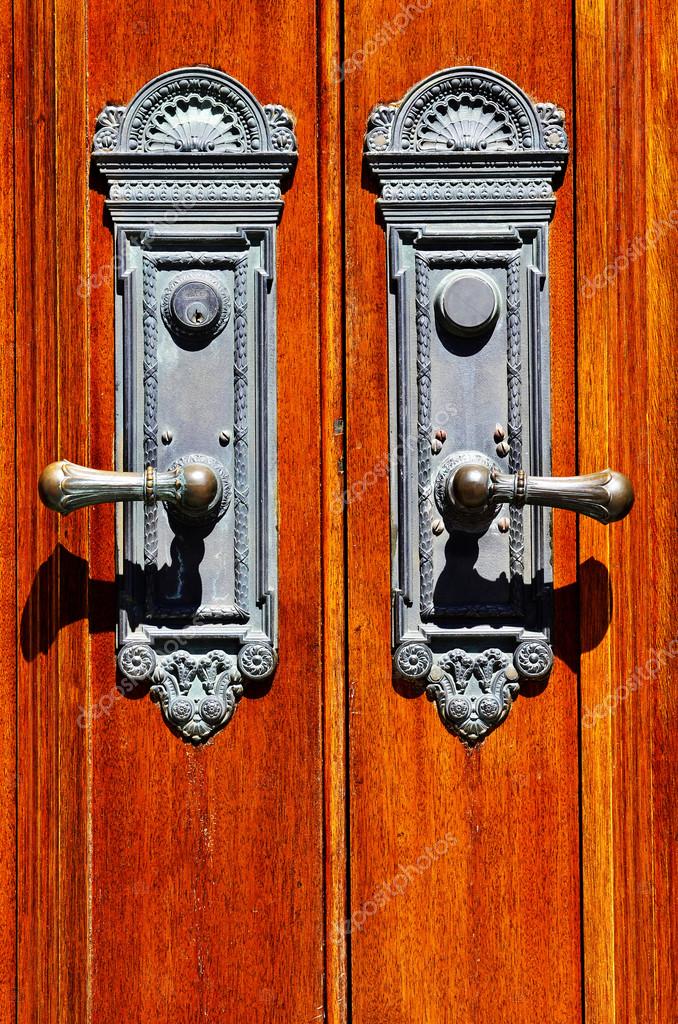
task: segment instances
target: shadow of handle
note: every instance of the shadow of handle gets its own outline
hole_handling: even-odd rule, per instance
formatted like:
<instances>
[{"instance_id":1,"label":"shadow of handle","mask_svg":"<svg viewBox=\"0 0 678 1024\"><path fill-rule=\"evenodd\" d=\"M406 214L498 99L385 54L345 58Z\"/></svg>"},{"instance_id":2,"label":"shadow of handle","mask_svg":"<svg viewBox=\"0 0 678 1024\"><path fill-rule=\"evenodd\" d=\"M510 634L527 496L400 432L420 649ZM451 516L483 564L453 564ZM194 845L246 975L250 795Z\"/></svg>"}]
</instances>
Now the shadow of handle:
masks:
<instances>
[{"instance_id":1,"label":"shadow of handle","mask_svg":"<svg viewBox=\"0 0 678 1024\"><path fill-rule=\"evenodd\" d=\"M115 581L93 580L89 579L89 566L86 560L75 555L59 544L37 572L22 611L20 625L20 647L25 660L32 661L40 654L47 654L62 628L87 618L91 634L115 630L117 612L116 585Z\"/></svg>"}]
</instances>

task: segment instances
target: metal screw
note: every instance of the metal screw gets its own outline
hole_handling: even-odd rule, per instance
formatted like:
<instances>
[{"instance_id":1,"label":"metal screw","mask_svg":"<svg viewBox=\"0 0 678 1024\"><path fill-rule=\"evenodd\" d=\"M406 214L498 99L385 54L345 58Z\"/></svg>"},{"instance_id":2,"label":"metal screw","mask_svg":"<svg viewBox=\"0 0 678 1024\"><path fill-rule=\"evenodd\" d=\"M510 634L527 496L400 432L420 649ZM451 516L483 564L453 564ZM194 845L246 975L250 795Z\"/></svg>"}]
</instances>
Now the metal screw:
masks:
<instances>
[{"instance_id":1,"label":"metal screw","mask_svg":"<svg viewBox=\"0 0 678 1024\"><path fill-rule=\"evenodd\" d=\"M163 445L170 445L173 439L173 434L171 430L166 430L162 433L161 438Z\"/></svg>"},{"instance_id":2,"label":"metal screw","mask_svg":"<svg viewBox=\"0 0 678 1024\"><path fill-rule=\"evenodd\" d=\"M228 431L223 430L218 434L218 439L221 446L225 447L229 444L230 440L230 435Z\"/></svg>"},{"instance_id":3,"label":"metal screw","mask_svg":"<svg viewBox=\"0 0 678 1024\"><path fill-rule=\"evenodd\" d=\"M498 422L495 427L493 438L494 437L494 442L498 443L504 440L505 436L505 430L503 426Z\"/></svg>"},{"instance_id":4,"label":"metal screw","mask_svg":"<svg viewBox=\"0 0 678 1024\"><path fill-rule=\"evenodd\" d=\"M437 438L436 438L431 441L431 450L434 455L439 454L441 451L443 446L443 442Z\"/></svg>"},{"instance_id":5,"label":"metal screw","mask_svg":"<svg viewBox=\"0 0 678 1024\"><path fill-rule=\"evenodd\" d=\"M429 678L433 681L438 681L442 679L444 674L442 669L439 665L435 664L431 668L429 674Z\"/></svg>"},{"instance_id":6,"label":"metal screw","mask_svg":"<svg viewBox=\"0 0 678 1024\"><path fill-rule=\"evenodd\" d=\"M496 453L501 457L505 457L509 454L510 448L509 444L505 441L501 441L496 448Z\"/></svg>"},{"instance_id":7,"label":"metal screw","mask_svg":"<svg viewBox=\"0 0 678 1024\"><path fill-rule=\"evenodd\" d=\"M433 521L432 526L432 531L435 536L439 536L443 533L445 529L443 519L438 518Z\"/></svg>"},{"instance_id":8,"label":"metal screw","mask_svg":"<svg viewBox=\"0 0 678 1024\"><path fill-rule=\"evenodd\" d=\"M502 517L498 522L498 528L500 533L504 534L508 532L510 528L510 519L507 517Z\"/></svg>"},{"instance_id":9,"label":"metal screw","mask_svg":"<svg viewBox=\"0 0 678 1024\"><path fill-rule=\"evenodd\" d=\"M447 438L447 432L442 429L438 429L435 434L435 438L439 440L443 445Z\"/></svg>"}]
</instances>

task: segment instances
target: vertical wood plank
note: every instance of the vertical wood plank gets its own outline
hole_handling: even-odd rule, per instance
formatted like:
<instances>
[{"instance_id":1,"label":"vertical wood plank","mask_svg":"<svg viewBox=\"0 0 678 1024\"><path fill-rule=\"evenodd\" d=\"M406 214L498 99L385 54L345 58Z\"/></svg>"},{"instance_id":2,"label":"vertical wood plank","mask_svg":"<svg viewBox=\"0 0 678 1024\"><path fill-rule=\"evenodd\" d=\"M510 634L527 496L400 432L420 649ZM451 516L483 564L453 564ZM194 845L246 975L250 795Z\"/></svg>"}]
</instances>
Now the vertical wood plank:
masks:
<instances>
[{"instance_id":1,"label":"vertical wood plank","mask_svg":"<svg viewBox=\"0 0 678 1024\"><path fill-rule=\"evenodd\" d=\"M558 660L547 688L538 696L518 700L505 724L472 754L444 730L426 699L406 699L393 687L390 660L389 513L386 476L374 471L388 459L385 239L375 216L374 197L362 168L362 139L369 110L375 103L398 100L414 83L438 69L459 64L479 64L506 74L537 100L551 100L565 107L571 130L571 10L565 1L546 6L530 1L395 5L348 0L345 7L347 214L347 487L357 489L348 509L349 692L352 932L351 941L352 1011L359 1024L433 1024L456 1020L499 1024L511 1020L541 1020L569 1024L581 1019L579 944L577 647L575 522L572 516L554 514ZM574 379L572 179L569 173L557 196L557 210L551 233L552 399L554 434L554 473L574 470ZM416 860L428 857L429 868L419 873Z\"/></svg>"},{"instance_id":2,"label":"vertical wood plank","mask_svg":"<svg viewBox=\"0 0 678 1024\"><path fill-rule=\"evenodd\" d=\"M248 5L189 0L171 3L90 0L88 25L89 129L105 102L126 103L149 78L173 67L202 62L223 69L249 87L261 102L282 102L296 114L300 159L278 233L278 333L280 662L269 690L244 696L231 724L202 749L190 749L170 733L149 698L116 699L111 611L108 627L92 637L92 707L109 707L92 724L93 789L92 806L92 1003L94 1024L112 1024L128 1017L130 1005L140 1020L208 1021L247 1024L320 1018L324 1001L322 625L320 504L321 458L320 345L318 333L318 194L315 127L317 112L317 30L315 6L259 0ZM111 466L113 431L113 349L112 282L109 275L91 294L92 461L98 466ZM113 583L112 511L96 508L92 513L91 574L101 585ZM112 266L112 241L99 194L92 193L90 231L91 273Z\"/></svg>"},{"instance_id":3,"label":"vertical wood plank","mask_svg":"<svg viewBox=\"0 0 678 1024\"><path fill-rule=\"evenodd\" d=\"M85 726L89 709L89 635L90 623L89 548L88 513L59 518L58 566L61 595L58 648L58 672L59 684L57 776L54 783L58 791L58 1020L64 1024L89 1020L90 961L89 871L91 775L89 733ZM58 432L53 457L66 457L79 464L90 465L88 425L91 418L89 399L89 350L88 257L87 249L89 156L86 83L87 56L85 0L56 0L54 7L55 42L54 65L55 87L55 207L57 367ZM50 513L40 507L38 514L48 519Z\"/></svg>"},{"instance_id":4,"label":"vertical wood plank","mask_svg":"<svg viewBox=\"0 0 678 1024\"><path fill-rule=\"evenodd\" d=\"M23 1024L56 1024L58 1017L58 799L56 782L58 767L58 651L55 647L60 609L56 517L43 514L37 507L35 484L41 468L53 458L58 427L56 303L54 17L53 6L30 2L14 6L15 77L15 249L17 290L15 383L17 454L17 615L19 622L17 718L21 725L17 741L18 774L17 1019Z\"/></svg>"},{"instance_id":5,"label":"vertical wood plank","mask_svg":"<svg viewBox=\"0 0 678 1024\"><path fill-rule=\"evenodd\" d=\"M323 695L325 802L325 876L326 1024L344 1024L347 1013L347 936L343 926L347 913L347 868L346 673L344 465L344 254L343 249L344 227L343 205L344 189L342 86L339 74L342 34L341 5L335 0L320 0L318 32L319 102L317 116L318 147L319 231L319 333L321 350L322 446L323 588L324 681Z\"/></svg>"},{"instance_id":6,"label":"vertical wood plank","mask_svg":"<svg viewBox=\"0 0 678 1024\"><path fill-rule=\"evenodd\" d=\"M55 5L22 4L15 8L17 179L17 360L7 345L0 364L16 387L19 530L16 545L18 581L11 580L11 614L20 618L18 707L20 776L19 798L18 1019L26 1024L113 1024L133 1013L143 1020L258 1022L320 1019L324 1004L323 803L323 638L321 559L333 556L321 547L321 437L341 382L320 401L318 183L315 126L318 104L316 11L311 7L262 1L247 7L201 3L88 5L56 0ZM191 750L170 734L148 696L125 701L116 688L114 653L115 594L112 509L99 508L61 522L37 504L35 486L41 468L60 454L101 468L113 464L113 240L89 165L89 142L96 115L106 102L125 103L146 80L169 67L195 62L222 67L252 88L262 102L285 102L299 117L300 164L279 232L279 357L280 665L270 690L245 697L231 726L205 749ZM324 365L341 366L341 346L328 350ZM15 443L12 427L2 441ZM14 864L11 845L2 852Z\"/></svg>"},{"instance_id":7,"label":"vertical wood plank","mask_svg":"<svg viewBox=\"0 0 678 1024\"><path fill-rule=\"evenodd\" d=\"M647 264L648 303L646 325L649 354L648 406L650 410L648 449L649 491L649 554L636 570L641 574L651 565L651 612L650 655L659 659L659 670L654 676L655 693L647 695L652 737L651 796L652 886L638 892L638 899L653 903L652 957L642 959L652 969L656 1024L675 1016L678 1003L678 977L674 966L678 929L678 806L675 774L678 752L675 723L678 712L678 655L677 596L674 548L678 531L678 516L672 490L678 469L678 457L675 441L678 431L678 374L676 370L675 343L667 326L675 322L678 290L678 263L676 256L678 217L675 183L678 164L678 138L665 129L678 108L678 79L675 68L675 54L678 48L678 20L673 9L659 0L647 0L647 54L642 67L645 80L646 160L645 192L649 250ZM632 742L643 743L642 733L634 733ZM656 662L646 669L656 671Z\"/></svg>"},{"instance_id":8,"label":"vertical wood plank","mask_svg":"<svg viewBox=\"0 0 678 1024\"><path fill-rule=\"evenodd\" d=\"M676 80L672 65L677 26L668 8L654 0L621 5L601 1L576 4L576 40L578 147L577 177L580 467L584 471L603 460L628 472L635 482L636 504L630 518L606 536L586 521L581 523L580 558L597 557L610 568L610 627L603 641L582 659L582 770L584 954L587 1021L593 1024L633 1021L664 1022L674 1013L678 994L669 951L675 930L676 812L669 766L676 753L675 728L678 643L673 613L675 577L669 554L675 539L676 515L670 487L676 473L676 378L669 331L676 291L675 234L678 227L672 179L677 144L665 127L676 102ZM584 578L581 585L582 641L586 651L606 596Z\"/></svg>"},{"instance_id":9,"label":"vertical wood plank","mask_svg":"<svg viewBox=\"0 0 678 1024\"><path fill-rule=\"evenodd\" d=\"M0 236L0 293L4 296L5 318L0 357L0 463L3 468L3 499L0 505L0 657L3 669L0 685L0 698L6 711L0 725L0 1018L11 1024L16 1023L16 883L17 805L16 744L17 626L16 603L17 563L15 465L15 407L14 398L15 362L14 213L14 161L7 157L0 165L0 222L3 226ZM5 42L0 53L0 79L5 99L0 114L7 155L13 153L14 133L13 45L12 4L7 0L0 3L0 34Z\"/></svg>"}]
</instances>

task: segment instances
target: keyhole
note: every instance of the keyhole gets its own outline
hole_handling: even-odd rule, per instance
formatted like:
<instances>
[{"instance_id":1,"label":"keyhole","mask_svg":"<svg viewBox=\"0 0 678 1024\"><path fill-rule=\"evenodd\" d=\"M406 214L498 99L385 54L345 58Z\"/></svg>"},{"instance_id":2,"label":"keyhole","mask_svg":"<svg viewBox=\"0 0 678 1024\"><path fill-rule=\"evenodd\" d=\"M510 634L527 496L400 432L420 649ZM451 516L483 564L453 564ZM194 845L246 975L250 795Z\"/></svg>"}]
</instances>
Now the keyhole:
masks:
<instances>
[{"instance_id":1,"label":"keyhole","mask_svg":"<svg viewBox=\"0 0 678 1024\"><path fill-rule=\"evenodd\" d=\"M192 303L187 310L187 317L190 322L195 325L198 326L206 322L207 318L207 311L205 306L201 303Z\"/></svg>"},{"instance_id":2,"label":"keyhole","mask_svg":"<svg viewBox=\"0 0 678 1024\"><path fill-rule=\"evenodd\" d=\"M175 288L170 300L171 323L167 322L171 332L186 330L195 338L206 336L207 332L217 329L220 317L224 311L221 298L210 284L190 278L183 281Z\"/></svg>"}]
</instances>

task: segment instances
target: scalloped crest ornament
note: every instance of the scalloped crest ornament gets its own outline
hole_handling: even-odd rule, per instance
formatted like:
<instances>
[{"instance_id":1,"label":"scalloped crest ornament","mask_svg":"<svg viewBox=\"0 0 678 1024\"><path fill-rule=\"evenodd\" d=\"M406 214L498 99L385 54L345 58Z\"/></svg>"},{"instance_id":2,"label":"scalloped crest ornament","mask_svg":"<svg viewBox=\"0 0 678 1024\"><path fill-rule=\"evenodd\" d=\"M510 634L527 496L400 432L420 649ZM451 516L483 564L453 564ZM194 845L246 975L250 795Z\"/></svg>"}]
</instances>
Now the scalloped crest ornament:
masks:
<instances>
[{"instance_id":1,"label":"scalloped crest ornament","mask_svg":"<svg viewBox=\"0 0 678 1024\"><path fill-rule=\"evenodd\" d=\"M481 68L458 67L438 72L416 85L399 103L376 106L369 116L364 148L368 154L392 152L427 155L472 153L505 154L545 150L567 152L568 146L563 111L552 103L536 104L512 82L495 72Z\"/></svg>"},{"instance_id":2,"label":"scalloped crest ornament","mask_svg":"<svg viewBox=\"0 0 678 1024\"><path fill-rule=\"evenodd\" d=\"M293 116L280 104L261 105L243 85L221 71L207 67L190 67L176 70L160 76L145 85L127 106L107 106L98 117L93 143L94 154L121 153L178 155L182 154L229 155L252 153L296 153Z\"/></svg>"}]
</instances>

